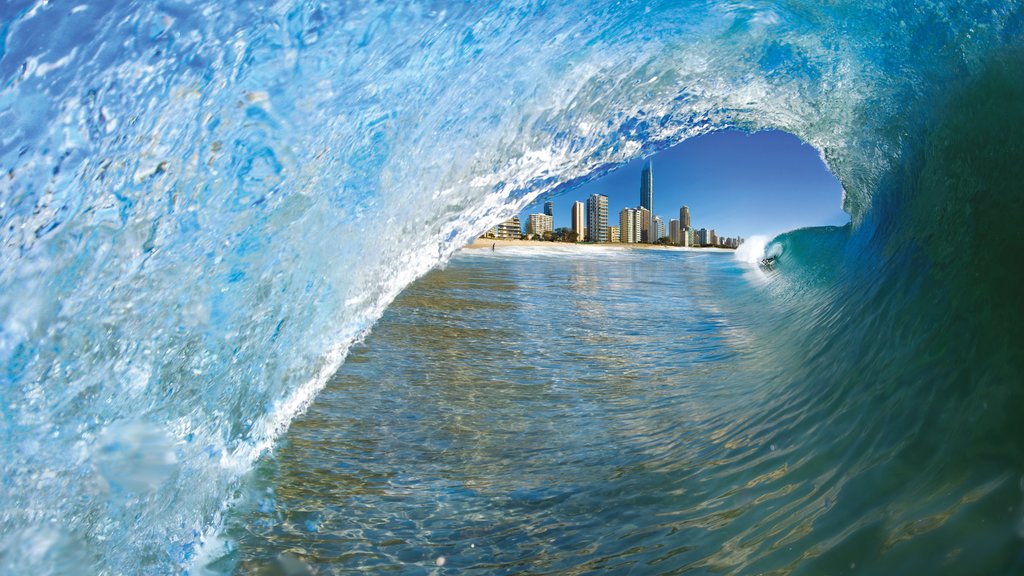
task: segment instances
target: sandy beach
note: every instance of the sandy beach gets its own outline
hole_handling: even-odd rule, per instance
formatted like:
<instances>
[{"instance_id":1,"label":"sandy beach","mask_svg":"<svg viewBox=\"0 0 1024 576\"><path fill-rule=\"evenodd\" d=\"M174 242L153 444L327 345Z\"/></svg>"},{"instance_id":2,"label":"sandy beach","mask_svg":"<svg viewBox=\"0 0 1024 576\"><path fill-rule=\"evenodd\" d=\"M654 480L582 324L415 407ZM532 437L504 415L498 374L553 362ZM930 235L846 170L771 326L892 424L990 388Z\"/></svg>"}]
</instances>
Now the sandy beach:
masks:
<instances>
[{"instance_id":1,"label":"sandy beach","mask_svg":"<svg viewBox=\"0 0 1024 576\"><path fill-rule=\"evenodd\" d=\"M603 243L599 244L539 241L529 240L499 240L478 238L471 243L466 245L462 249L490 249L493 244L496 250L507 248L535 248L539 249L552 248L562 249L573 248L582 250L597 249L652 250L683 251L712 252L734 252L734 249L716 248L701 248L629 243Z\"/></svg>"}]
</instances>

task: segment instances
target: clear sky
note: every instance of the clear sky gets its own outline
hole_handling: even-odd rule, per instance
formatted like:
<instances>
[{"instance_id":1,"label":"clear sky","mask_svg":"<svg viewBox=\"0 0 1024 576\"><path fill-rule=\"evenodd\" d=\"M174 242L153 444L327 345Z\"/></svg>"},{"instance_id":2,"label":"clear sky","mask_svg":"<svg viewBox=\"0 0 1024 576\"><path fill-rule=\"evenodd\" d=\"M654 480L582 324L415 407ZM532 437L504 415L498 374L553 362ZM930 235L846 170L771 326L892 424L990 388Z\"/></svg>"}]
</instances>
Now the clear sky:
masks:
<instances>
[{"instance_id":1,"label":"clear sky","mask_svg":"<svg viewBox=\"0 0 1024 576\"><path fill-rule=\"evenodd\" d=\"M841 185L822 162L816 150L789 133L768 131L751 134L729 129L693 138L649 158L653 161L654 189L653 205L655 214L664 220L667 234L670 219L678 219L679 207L689 205L692 227L714 229L719 236L741 236L748 238L756 234L772 235L801 227L846 224L850 218L841 210ZM571 226L571 207L574 200L584 200L594 192L609 196L609 225L618 226L618 213L625 207L637 207L640 202L640 174L646 158L629 163L601 178L554 198L554 227ZM543 212L543 200L527 208L522 214L524 225L527 214Z\"/></svg>"}]
</instances>

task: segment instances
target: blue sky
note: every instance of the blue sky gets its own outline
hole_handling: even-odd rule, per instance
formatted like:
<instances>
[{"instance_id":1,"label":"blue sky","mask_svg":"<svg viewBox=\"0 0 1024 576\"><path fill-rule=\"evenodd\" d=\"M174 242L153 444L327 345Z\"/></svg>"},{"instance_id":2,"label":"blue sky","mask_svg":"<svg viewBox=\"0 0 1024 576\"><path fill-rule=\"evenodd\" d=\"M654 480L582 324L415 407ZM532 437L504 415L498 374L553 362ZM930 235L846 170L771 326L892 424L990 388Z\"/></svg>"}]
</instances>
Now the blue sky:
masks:
<instances>
[{"instance_id":1,"label":"blue sky","mask_svg":"<svg viewBox=\"0 0 1024 576\"><path fill-rule=\"evenodd\" d=\"M679 207L689 205L693 227L713 228L721 236L752 236L756 234L772 235L801 227L846 224L850 218L841 210L841 185L824 165L815 149L786 132L767 131L750 134L729 129L693 138L649 158L654 166L654 213L664 219L667 231L669 220L678 218ZM639 159L623 166L614 172L555 198L554 227L570 226L572 201L585 199L594 192L609 196L609 225L617 225L619 212L622 208L639 206L640 174L646 159ZM527 208L522 214L524 223L527 214L543 212L543 200Z\"/></svg>"}]
</instances>

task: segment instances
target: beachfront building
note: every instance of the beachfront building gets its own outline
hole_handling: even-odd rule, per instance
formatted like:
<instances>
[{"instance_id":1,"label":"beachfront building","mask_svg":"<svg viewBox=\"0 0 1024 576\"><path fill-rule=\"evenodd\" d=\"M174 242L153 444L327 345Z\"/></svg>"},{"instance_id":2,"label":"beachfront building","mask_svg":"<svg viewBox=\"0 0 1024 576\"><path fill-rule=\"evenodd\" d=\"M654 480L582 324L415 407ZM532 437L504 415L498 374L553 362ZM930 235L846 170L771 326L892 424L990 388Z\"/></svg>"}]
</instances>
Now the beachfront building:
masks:
<instances>
[{"instance_id":1,"label":"beachfront building","mask_svg":"<svg viewBox=\"0 0 1024 576\"><path fill-rule=\"evenodd\" d=\"M553 218L554 209L554 205L552 201L547 201L544 205L544 214L549 216Z\"/></svg>"},{"instance_id":2,"label":"beachfront building","mask_svg":"<svg viewBox=\"0 0 1024 576\"><path fill-rule=\"evenodd\" d=\"M697 238L695 242L696 245L705 246L710 244L710 239L709 232L706 228L701 228L697 233Z\"/></svg>"},{"instance_id":3,"label":"beachfront building","mask_svg":"<svg viewBox=\"0 0 1024 576\"><path fill-rule=\"evenodd\" d=\"M498 239L521 239L522 233L521 223L519 217L516 216L496 226L493 230L494 237Z\"/></svg>"},{"instance_id":4,"label":"beachfront building","mask_svg":"<svg viewBox=\"0 0 1024 576\"><path fill-rule=\"evenodd\" d=\"M650 243L651 229L651 214L649 210L641 206L637 208L639 221L639 242Z\"/></svg>"},{"instance_id":5,"label":"beachfront building","mask_svg":"<svg viewBox=\"0 0 1024 576\"><path fill-rule=\"evenodd\" d=\"M536 236L543 237L544 232L553 232L553 216L546 214L531 214L528 216L527 229L527 234Z\"/></svg>"},{"instance_id":6,"label":"beachfront building","mask_svg":"<svg viewBox=\"0 0 1024 576\"><path fill-rule=\"evenodd\" d=\"M587 205L587 224L588 236L587 240L591 242L602 243L608 242L608 200L607 196L600 194L593 194L588 198Z\"/></svg>"},{"instance_id":7,"label":"beachfront building","mask_svg":"<svg viewBox=\"0 0 1024 576\"><path fill-rule=\"evenodd\" d=\"M716 234L714 229L709 230L709 237L710 243L712 246L716 246L719 244L718 237Z\"/></svg>"},{"instance_id":8,"label":"beachfront building","mask_svg":"<svg viewBox=\"0 0 1024 576\"><path fill-rule=\"evenodd\" d=\"M649 162L644 166L641 175L640 206L647 209L649 212L653 212L653 170L652 161L647 161Z\"/></svg>"},{"instance_id":9,"label":"beachfront building","mask_svg":"<svg viewBox=\"0 0 1024 576\"><path fill-rule=\"evenodd\" d=\"M625 208L620 212L619 219L619 234L620 242L625 243L636 243L640 241L640 214L639 210L631 208Z\"/></svg>"},{"instance_id":10,"label":"beachfront building","mask_svg":"<svg viewBox=\"0 0 1024 576\"><path fill-rule=\"evenodd\" d=\"M608 231L609 243L616 243L620 242L620 235L618 226L609 226Z\"/></svg>"},{"instance_id":11,"label":"beachfront building","mask_svg":"<svg viewBox=\"0 0 1024 576\"><path fill-rule=\"evenodd\" d=\"M688 206L683 205L679 211L680 217L679 219L681 228L686 229L692 228L691 227L690 215Z\"/></svg>"},{"instance_id":12,"label":"beachfront building","mask_svg":"<svg viewBox=\"0 0 1024 576\"><path fill-rule=\"evenodd\" d=\"M682 244L680 237L680 231L679 220L671 219L669 226L669 237L671 245L678 245Z\"/></svg>"},{"instance_id":13,"label":"beachfront building","mask_svg":"<svg viewBox=\"0 0 1024 576\"><path fill-rule=\"evenodd\" d=\"M575 201L572 207L571 229L576 235L576 239L580 242L584 241L586 237L585 214L585 207L584 203L580 201Z\"/></svg>"},{"instance_id":14,"label":"beachfront building","mask_svg":"<svg viewBox=\"0 0 1024 576\"><path fill-rule=\"evenodd\" d=\"M656 242L666 236L666 232L664 222L660 216L653 216L651 226L651 242Z\"/></svg>"}]
</instances>

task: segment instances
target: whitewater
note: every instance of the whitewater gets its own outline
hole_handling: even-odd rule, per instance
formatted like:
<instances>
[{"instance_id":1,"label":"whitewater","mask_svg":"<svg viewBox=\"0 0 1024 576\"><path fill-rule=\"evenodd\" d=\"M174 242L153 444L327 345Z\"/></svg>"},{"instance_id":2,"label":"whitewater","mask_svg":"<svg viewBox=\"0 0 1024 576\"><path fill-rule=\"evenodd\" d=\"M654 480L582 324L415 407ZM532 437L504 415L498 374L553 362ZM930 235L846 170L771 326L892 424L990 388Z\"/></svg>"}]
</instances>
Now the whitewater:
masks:
<instances>
[{"instance_id":1,"label":"whitewater","mask_svg":"<svg viewBox=\"0 0 1024 576\"><path fill-rule=\"evenodd\" d=\"M1017 135L1024 133L1024 7L1018 2L642 2L378 3L55 2L15 0L0 5L0 459L0 565L6 573L195 573L220 544L224 516L245 492L250 471L314 398L401 291L486 228L527 206L688 138L722 128L788 130L816 148L843 186L849 227L797 230L769 241L779 265L764 289L792 313L778 328L778 371L770 378L787 400L735 415L742 421L799 419L818 438L865 436L838 451L810 451L818 466L840 468L878 493L869 524L891 528L893 544L936 529L968 504L975 504L956 530L985 526L983 543L964 537L964 550L979 572L1021 572L1024 492L1024 306L1017 263L1024 248L1024 151ZM885 463L908 472L900 486L879 480ZM816 546L839 547L862 524Z\"/></svg>"}]
</instances>

